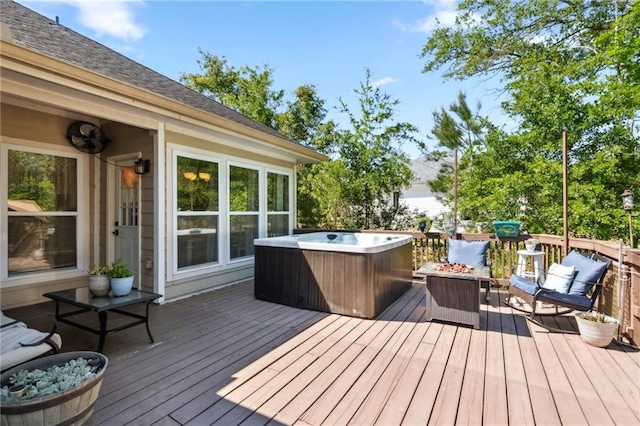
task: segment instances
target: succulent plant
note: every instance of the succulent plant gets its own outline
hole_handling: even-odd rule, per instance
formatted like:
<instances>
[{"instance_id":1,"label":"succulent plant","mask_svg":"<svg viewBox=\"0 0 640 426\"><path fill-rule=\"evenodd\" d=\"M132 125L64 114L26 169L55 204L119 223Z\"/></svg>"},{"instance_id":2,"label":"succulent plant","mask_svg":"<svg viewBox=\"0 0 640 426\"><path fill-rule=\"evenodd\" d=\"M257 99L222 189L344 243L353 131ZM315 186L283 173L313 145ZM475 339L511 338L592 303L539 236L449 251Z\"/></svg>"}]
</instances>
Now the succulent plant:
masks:
<instances>
[{"instance_id":1,"label":"succulent plant","mask_svg":"<svg viewBox=\"0 0 640 426\"><path fill-rule=\"evenodd\" d=\"M9 377L9 385L3 386L0 390L0 402L4 403L13 402L26 401L51 395L65 391L81 384L87 380L95 376L101 367L101 363L95 363L96 359L86 359L81 357L69 361L63 365L58 365L52 366L44 370L39 369L29 370L23 369L14 374ZM13 389L18 388L23 389L18 396L14 395Z\"/></svg>"}]
</instances>

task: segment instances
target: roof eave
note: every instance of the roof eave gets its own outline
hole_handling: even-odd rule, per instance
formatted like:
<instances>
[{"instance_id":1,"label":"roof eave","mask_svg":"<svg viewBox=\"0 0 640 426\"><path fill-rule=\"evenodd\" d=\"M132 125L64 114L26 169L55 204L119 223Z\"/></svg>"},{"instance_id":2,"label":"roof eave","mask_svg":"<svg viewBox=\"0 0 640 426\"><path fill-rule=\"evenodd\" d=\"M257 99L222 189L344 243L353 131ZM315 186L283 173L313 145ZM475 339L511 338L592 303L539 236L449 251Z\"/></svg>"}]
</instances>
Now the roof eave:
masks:
<instances>
[{"instance_id":1,"label":"roof eave","mask_svg":"<svg viewBox=\"0 0 640 426\"><path fill-rule=\"evenodd\" d=\"M41 71L34 77L42 78L42 71L53 76L60 76L66 80L92 86L119 96L126 96L140 101L140 108L145 103L155 108L166 111L173 117L178 116L186 119L198 121L266 143L276 148L290 152L296 158L296 162L302 164L319 162L328 159L325 155L314 150L294 142L284 137L280 138L243 125L233 121L184 104L172 99L90 71L5 40L0 40L0 52L1 68L10 67L12 62L27 65ZM51 82L59 82L59 79L51 78ZM21 67L20 72L25 72L25 67Z\"/></svg>"}]
</instances>

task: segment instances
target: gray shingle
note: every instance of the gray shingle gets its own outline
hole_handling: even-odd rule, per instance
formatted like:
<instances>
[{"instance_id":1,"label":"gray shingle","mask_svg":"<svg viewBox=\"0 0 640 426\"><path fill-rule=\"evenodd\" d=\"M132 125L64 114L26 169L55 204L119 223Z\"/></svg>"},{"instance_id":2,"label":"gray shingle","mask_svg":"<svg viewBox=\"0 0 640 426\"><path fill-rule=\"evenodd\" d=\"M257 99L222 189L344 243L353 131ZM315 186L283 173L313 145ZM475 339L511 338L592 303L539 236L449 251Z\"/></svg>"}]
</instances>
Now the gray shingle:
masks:
<instances>
[{"instance_id":1,"label":"gray shingle","mask_svg":"<svg viewBox=\"0 0 640 426\"><path fill-rule=\"evenodd\" d=\"M61 25L11 0L2 0L1 4L0 21L6 23L11 29L14 43L51 57L80 67L92 72L123 82L201 110L216 116L221 117L279 138L285 141L299 145L296 141L282 135L278 132L192 90L179 83L140 64L99 43Z\"/></svg>"}]
</instances>

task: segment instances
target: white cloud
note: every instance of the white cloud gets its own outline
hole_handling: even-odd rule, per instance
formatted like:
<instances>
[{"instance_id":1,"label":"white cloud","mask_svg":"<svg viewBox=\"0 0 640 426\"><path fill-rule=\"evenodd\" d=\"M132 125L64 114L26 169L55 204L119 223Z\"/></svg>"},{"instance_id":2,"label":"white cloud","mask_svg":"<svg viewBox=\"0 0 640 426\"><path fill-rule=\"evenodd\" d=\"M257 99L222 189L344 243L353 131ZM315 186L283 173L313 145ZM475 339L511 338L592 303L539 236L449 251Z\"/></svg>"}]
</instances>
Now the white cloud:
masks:
<instances>
[{"instance_id":1,"label":"white cloud","mask_svg":"<svg viewBox=\"0 0 640 426\"><path fill-rule=\"evenodd\" d=\"M390 77L385 77L372 83L372 85L374 88L378 88L384 85L392 83L397 81L397 79Z\"/></svg>"},{"instance_id":2,"label":"white cloud","mask_svg":"<svg viewBox=\"0 0 640 426\"><path fill-rule=\"evenodd\" d=\"M78 9L78 18L81 23L88 28L92 29L98 37L105 35L116 38L128 41L136 41L141 39L145 35L146 31L141 24L135 21L135 14L136 8L145 4L142 0L47 0L48 3L61 3L70 5Z\"/></svg>"},{"instance_id":3,"label":"white cloud","mask_svg":"<svg viewBox=\"0 0 640 426\"><path fill-rule=\"evenodd\" d=\"M429 7L432 11L429 15L412 23L407 24L397 21L391 23L404 32L415 32L430 33L435 29L439 27L452 27L455 23L456 19L459 14L457 8L459 0L423 0L423 3ZM480 17L478 15L474 20L479 21Z\"/></svg>"}]
</instances>

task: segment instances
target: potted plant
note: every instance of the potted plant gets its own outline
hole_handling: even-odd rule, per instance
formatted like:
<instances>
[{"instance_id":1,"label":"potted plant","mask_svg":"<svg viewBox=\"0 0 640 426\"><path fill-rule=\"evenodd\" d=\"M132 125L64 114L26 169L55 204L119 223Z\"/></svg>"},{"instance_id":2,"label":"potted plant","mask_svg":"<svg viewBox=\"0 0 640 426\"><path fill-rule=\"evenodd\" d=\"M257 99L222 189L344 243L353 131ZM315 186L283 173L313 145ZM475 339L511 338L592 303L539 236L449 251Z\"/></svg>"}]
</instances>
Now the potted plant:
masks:
<instances>
[{"instance_id":1,"label":"potted plant","mask_svg":"<svg viewBox=\"0 0 640 426\"><path fill-rule=\"evenodd\" d=\"M88 282L89 290L94 296L101 297L109 295L110 289L109 277L107 275L107 268L104 266L96 265L92 265L89 271Z\"/></svg>"},{"instance_id":2,"label":"potted plant","mask_svg":"<svg viewBox=\"0 0 640 426\"><path fill-rule=\"evenodd\" d=\"M618 321L614 318L604 314L591 312L582 312L575 315L579 331L581 336L586 343L598 347L604 347L608 346L614 337L618 327Z\"/></svg>"},{"instance_id":3,"label":"potted plant","mask_svg":"<svg viewBox=\"0 0 640 426\"><path fill-rule=\"evenodd\" d=\"M533 252L535 251L537 246L540 242L538 239L534 238L530 238L530 239L524 241L525 246L527 251L529 252Z\"/></svg>"},{"instance_id":4,"label":"potted plant","mask_svg":"<svg viewBox=\"0 0 640 426\"><path fill-rule=\"evenodd\" d=\"M93 412L94 407L108 362L107 356L96 352L82 351L57 354L36 359L9 369L1 375L0 402L0 412L3 424L26 424L33 425L56 424L84 424Z\"/></svg>"},{"instance_id":5,"label":"potted plant","mask_svg":"<svg viewBox=\"0 0 640 426\"><path fill-rule=\"evenodd\" d=\"M108 268L107 274L109 278L112 292L114 296L125 296L129 294L132 288L134 279L134 272L125 264L123 259L119 258L111 263Z\"/></svg>"},{"instance_id":6,"label":"potted plant","mask_svg":"<svg viewBox=\"0 0 640 426\"><path fill-rule=\"evenodd\" d=\"M432 222L430 218L425 216L420 216L415 219L415 225L420 231L424 233L429 231Z\"/></svg>"}]
</instances>

